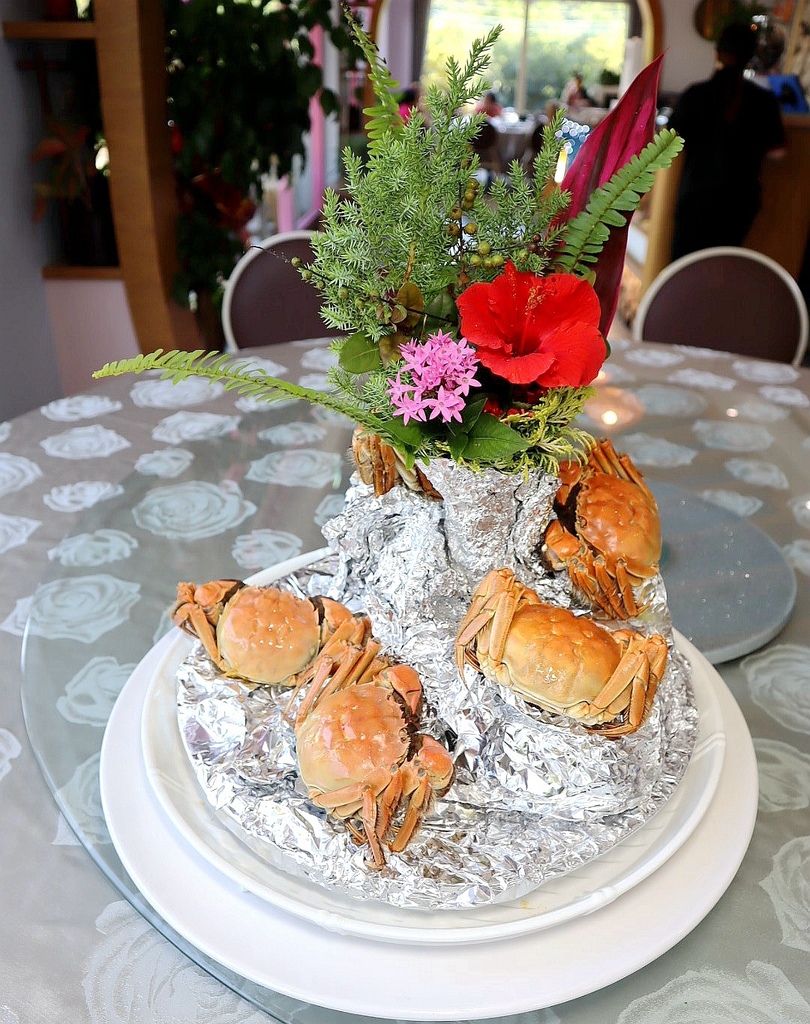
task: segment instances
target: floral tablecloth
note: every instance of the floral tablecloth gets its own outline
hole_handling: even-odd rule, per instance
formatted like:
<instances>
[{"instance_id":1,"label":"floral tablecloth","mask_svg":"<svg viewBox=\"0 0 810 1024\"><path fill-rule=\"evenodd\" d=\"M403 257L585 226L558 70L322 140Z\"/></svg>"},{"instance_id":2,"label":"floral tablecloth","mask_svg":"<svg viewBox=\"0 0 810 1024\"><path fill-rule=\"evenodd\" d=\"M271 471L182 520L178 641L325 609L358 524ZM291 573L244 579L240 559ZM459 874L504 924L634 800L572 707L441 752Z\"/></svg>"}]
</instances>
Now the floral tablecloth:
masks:
<instances>
[{"instance_id":1,"label":"floral tablecloth","mask_svg":"<svg viewBox=\"0 0 810 1024\"><path fill-rule=\"evenodd\" d=\"M0 1024L258 1024L271 1018L317 1022L348 1017L267 994L224 974L242 996L184 955L137 911L138 896L112 884L116 864L98 799L98 750L112 704L136 663L165 631L177 580L241 576L322 545L320 525L339 510L351 469L346 453L351 429L347 421L297 402L266 407L194 378L176 387L155 377L110 380L86 395L63 399L0 426L0 894ZM764 648L718 667L748 720L760 768L760 807L754 837L736 878L715 909L677 946L642 970L600 992L531 1015L534 1022L580 1024L727 1021L742 1024L810 1020L810 622L810 371L693 349L616 343L589 413L595 428L629 453L651 482L675 484L758 525L779 545L798 578L798 598L789 625ZM269 371L310 386L320 387L331 357L323 342L305 342L255 352Z\"/></svg>"}]
</instances>

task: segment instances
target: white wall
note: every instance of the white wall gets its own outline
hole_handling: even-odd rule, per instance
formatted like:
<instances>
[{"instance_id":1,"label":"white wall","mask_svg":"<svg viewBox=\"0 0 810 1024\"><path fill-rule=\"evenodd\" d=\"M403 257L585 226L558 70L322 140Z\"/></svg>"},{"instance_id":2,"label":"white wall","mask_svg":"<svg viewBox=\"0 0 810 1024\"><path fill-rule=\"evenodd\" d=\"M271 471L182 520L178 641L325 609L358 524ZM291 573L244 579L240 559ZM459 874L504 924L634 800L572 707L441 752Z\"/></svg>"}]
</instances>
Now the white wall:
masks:
<instances>
[{"instance_id":1,"label":"white wall","mask_svg":"<svg viewBox=\"0 0 810 1024\"><path fill-rule=\"evenodd\" d=\"M42 135L41 116L34 72L17 70L15 61L26 54L28 44L0 40L0 234L0 422L60 396L61 392L41 268L50 259L46 224L34 225L32 217L35 171L28 158ZM0 20L31 19L39 16L42 6L27 0L0 0Z\"/></svg>"},{"instance_id":2,"label":"white wall","mask_svg":"<svg viewBox=\"0 0 810 1024\"><path fill-rule=\"evenodd\" d=\"M391 73L403 88L407 87L411 81L413 36L412 27L412 0L388 0L381 11L377 34L378 47L385 58Z\"/></svg>"},{"instance_id":3,"label":"white wall","mask_svg":"<svg viewBox=\"0 0 810 1024\"><path fill-rule=\"evenodd\" d=\"M708 77L712 74L714 63L714 45L702 38L694 28L693 17L696 0L661 0L664 23L664 44L666 52L661 79L661 91L680 92L691 83Z\"/></svg>"},{"instance_id":4,"label":"white wall","mask_svg":"<svg viewBox=\"0 0 810 1024\"><path fill-rule=\"evenodd\" d=\"M94 387L93 372L107 362L137 356L140 350L131 320L124 284L119 280L52 280L46 282L46 299L54 334L55 356L63 395L72 395Z\"/></svg>"}]
</instances>

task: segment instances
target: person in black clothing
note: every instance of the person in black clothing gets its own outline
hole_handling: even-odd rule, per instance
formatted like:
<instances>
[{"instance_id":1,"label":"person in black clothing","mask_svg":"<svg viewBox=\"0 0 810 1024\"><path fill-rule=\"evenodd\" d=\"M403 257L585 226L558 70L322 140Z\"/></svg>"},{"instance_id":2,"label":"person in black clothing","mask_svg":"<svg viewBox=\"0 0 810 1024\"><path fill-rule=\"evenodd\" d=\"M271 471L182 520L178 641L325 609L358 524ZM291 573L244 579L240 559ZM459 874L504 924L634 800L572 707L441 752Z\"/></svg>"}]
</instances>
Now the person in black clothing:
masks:
<instances>
[{"instance_id":1,"label":"person in black clothing","mask_svg":"<svg viewBox=\"0 0 810 1024\"><path fill-rule=\"evenodd\" d=\"M777 99L771 92L745 79L744 72L756 49L756 32L753 26L733 22L724 29L717 41L718 69L711 79L690 86L679 100L668 123L684 139L683 170L676 199L672 259L703 248L722 245L741 245L760 207L760 172L765 155L782 155L785 147L785 134Z\"/></svg>"}]
</instances>

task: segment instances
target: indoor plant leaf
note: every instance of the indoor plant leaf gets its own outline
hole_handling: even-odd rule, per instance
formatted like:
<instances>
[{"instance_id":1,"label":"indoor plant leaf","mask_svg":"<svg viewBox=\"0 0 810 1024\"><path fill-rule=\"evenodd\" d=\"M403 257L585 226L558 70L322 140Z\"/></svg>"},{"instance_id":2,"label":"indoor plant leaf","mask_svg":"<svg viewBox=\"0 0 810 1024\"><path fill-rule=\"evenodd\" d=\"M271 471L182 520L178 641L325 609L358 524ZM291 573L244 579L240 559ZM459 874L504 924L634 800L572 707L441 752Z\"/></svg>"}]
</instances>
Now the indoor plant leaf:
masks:
<instances>
[{"instance_id":1,"label":"indoor plant leaf","mask_svg":"<svg viewBox=\"0 0 810 1024\"><path fill-rule=\"evenodd\" d=\"M659 55L633 81L614 109L588 135L579 153L564 177L561 187L570 193L570 203L559 219L563 223L570 221L585 209L592 193L611 178L613 174L652 141L655 129L657 95L663 55ZM594 284L602 309L599 329L606 335L615 314L625 257L629 222L622 227L614 226L598 258Z\"/></svg>"}]
</instances>

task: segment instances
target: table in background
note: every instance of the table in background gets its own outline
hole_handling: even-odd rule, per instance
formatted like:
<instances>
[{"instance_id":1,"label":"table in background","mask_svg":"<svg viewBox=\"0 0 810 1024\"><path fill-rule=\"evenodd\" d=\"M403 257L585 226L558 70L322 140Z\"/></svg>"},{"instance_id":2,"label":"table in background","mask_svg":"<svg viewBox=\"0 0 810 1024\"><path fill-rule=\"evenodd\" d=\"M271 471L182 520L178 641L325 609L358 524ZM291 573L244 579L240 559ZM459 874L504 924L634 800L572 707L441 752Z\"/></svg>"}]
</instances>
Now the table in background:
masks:
<instances>
[{"instance_id":1,"label":"table in background","mask_svg":"<svg viewBox=\"0 0 810 1024\"><path fill-rule=\"evenodd\" d=\"M109 380L87 395L56 402L0 426L0 648L4 668L0 698L0 921L0 1020L5 1024L225 1024L259 1024L269 1018L252 1003L265 1004L278 1019L310 1022L350 1018L269 994L222 971L220 976L246 994L245 1000L183 955L137 912L138 892L126 892L98 803L98 753L107 716L132 667L169 625L165 610L179 580L243 575L321 545L320 525L339 509L351 469L346 453L352 425L300 402L264 407L194 378L175 388L153 376ZM746 716L760 761L760 814L749 851L729 891L703 922L667 954L610 988L531 1016L543 1024L653 1024L658 1021L732 1019L737 1023L810 1019L808 866L810 862L810 587L810 372L698 350L616 343L596 400L589 407L594 429L612 435L652 482L676 484L756 522L780 545L800 577L794 616L784 631L762 650L719 668ZM289 379L318 387L331 358L322 342L279 346L258 353ZM20 652L26 630L23 686L34 738L32 749L20 712Z\"/></svg>"},{"instance_id":2,"label":"table in background","mask_svg":"<svg viewBox=\"0 0 810 1024\"><path fill-rule=\"evenodd\" d=\"M521 118L516 114L506 114L489 119L498 132L498 153L504 170L508 170L509 164L514 160L522 160L529 146L537 122L532 118Z\"/></svg>"}]
</instances>

